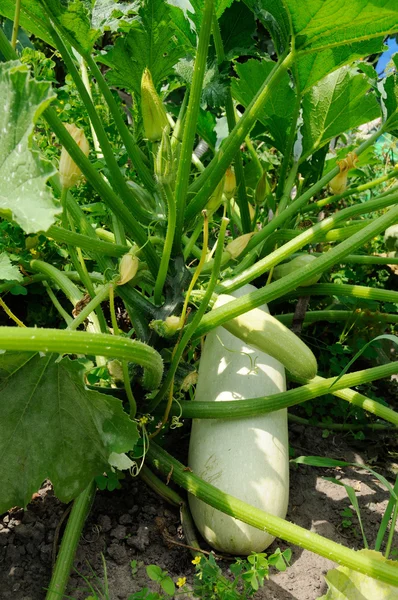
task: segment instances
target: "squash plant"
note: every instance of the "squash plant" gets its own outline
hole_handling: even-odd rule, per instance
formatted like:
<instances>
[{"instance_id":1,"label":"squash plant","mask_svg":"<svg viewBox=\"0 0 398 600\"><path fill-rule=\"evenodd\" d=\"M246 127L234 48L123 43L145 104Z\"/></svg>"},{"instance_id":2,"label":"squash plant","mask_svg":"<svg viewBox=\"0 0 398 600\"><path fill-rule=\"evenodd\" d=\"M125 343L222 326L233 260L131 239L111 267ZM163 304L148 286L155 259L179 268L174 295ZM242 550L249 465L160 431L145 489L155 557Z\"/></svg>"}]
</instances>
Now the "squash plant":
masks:
<instances>
[{"instance_id":1,"label":"squash plant","mask_svg":"<svg viewBox=\"0 0 398 600\"><path fill-rule=\"evenodd\" d=\"M43 281L65 323L65 329L26 328L2 299L2 305L18 327L0 327L0 465L3 481L0 497L0 511L26 504L45 478L49 478L59 499L74 503L46 598L59 598L64 593L78 540L95 492L94 478L117 468L137 468L128 456L140 444L147 464L165 474L198 499L240 521L329 558L344 566L398 587L397 569L387 562L348 549L226 493L192 473L156 443L156 434L165 433L172 419L248 419L278 411L330 392L397 426L398 413L350 388L397 373L396 362L348 373L336 380L316 377L316 362L310 350L281 324L281 339L247 324L248 313L273 300L289 297L299 287L299 295L347 296L397 304L398 291L318 282L335 265L359 262L385 264L386 259L366 254L366 243L398 222L396 169L356 187L355 170L370 159L372 146L381 135L398 132L398 87L394 70L381 82L366 57L383 51L383 38L398 31L396 1L292 0L195 0L189 5L156 0L129 2L69 0L1 0L0 14L15 21L11 43L0 29L0 104L0 214L30 234L42 234L67 247L70 263L62 270L42 260L21 261L24 276L5 252L0 257L0 292ZM202 337L222 326L271 355L280 341L285 350L276 356L300 387L266 396L256 389L254 398L218 402L178 400L182 372L199 352ZM19 55L18 24L58 52L85 109L81 124L64 124L57 109L57 90L48 82L35 78ZM75 187L82 173L110 219L95 231ZM38 152L35 127L44 122L63 148L58 169ZM333 164L326 160L330 141L343 140L346 132L379 118L377 130L355 146L338 145ZM125 160L116 155L98 106L92 101L92 85L100 95ZM108 371L120 387L88 386L91 364ZM128 335L120 331L115 312L115 295L127 311L133 328ZM328 241L328 251L283 268L277 266ZM309 321L340 319L335 311L307 311ZM50 289L55 285L72 305L67 312ZM231 293L254 281L258 288L232 298ZM102 302L108 301L111 323L105 317ZM386 323L396 323L396 314L383 314ZM120 97L133 100L123 108ZM370 199L363 192L378 190Z\"/></svg>"}]
</instances>

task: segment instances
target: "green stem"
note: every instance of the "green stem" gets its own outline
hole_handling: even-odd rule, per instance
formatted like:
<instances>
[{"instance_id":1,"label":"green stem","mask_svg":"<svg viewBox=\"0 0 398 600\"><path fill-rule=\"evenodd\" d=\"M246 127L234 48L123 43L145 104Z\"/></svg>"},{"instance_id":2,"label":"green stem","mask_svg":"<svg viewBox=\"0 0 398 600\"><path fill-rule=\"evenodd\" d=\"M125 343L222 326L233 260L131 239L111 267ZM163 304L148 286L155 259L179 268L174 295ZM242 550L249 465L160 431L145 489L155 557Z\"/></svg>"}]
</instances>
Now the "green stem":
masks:
<instances>
[{"instance_id":1,"label":"green stem","mask_svg":"<svg viewBox=\"0 0 398 600\"><path fill-rule=\"evenodd\" d=\"M197 223L193 232L190 238L186 238L185 247L183 253L185 261L188 259L195 246L195 244L202 231L203 227L201 218ZM200 258L201 252L199 248L195 254L196 258Z\"/></svg>"},{"instance_id":2,"label":"green stem","mask_svg":"<svg viewBox=\"0 0 398 600\"><path fill-rule=\"evenodd\" d=\"M119 133L126 148L128 154L138 174L146 189L152 192L155 188L155 183L152 175L148 168L144 163L142 154L134 138L131 134L127 126L109 87L95 61L90 54L85 54L84 57L89 68L92 74L95 78L101 92L104 97Z\"/></svg>"},{"instance_id":3,"label":"green stem","mask_svg":"<svg viewBox=\"0 0 398 600\"><path fill-rule=\"evenodd\" d=\"M75 555L84 526L85 521L89 513L95 497L96 489L94 481L78 496L74 502L62 540L61 546L58 554L55 566L46 596L46 600L59 600L64 597Z\"/></svg>"},{"instance_id":4,"label":"green stem","mask_svg":"<svg viewBox=\"0 0 398 600\"><path fill-rule=\"evenodd\" d=\"M173 407L170 414L180 414L184 418L217 419L239 419L272 412L300 404L309 400L331 393L336 395L342 393L341 397L348 402L356 405L398 427L398 413L389 408L358 393L353 390L347 389L359 385L387 377L397 373L398 369L398 363L394 362L360 371L353 372L345 375L336 382L336 376L326 379L319 377L300 387L269 396L240 400L217 402L181 401L179 407Z\"/></svg>"},{"instance_id":5,"label":"green stem","mask_svg":"<svg viewBox=\"0 0 398 600\"><path fill-rule=\"evenodd\" d=\"M67 209L66 202L69 189L67 188L68 187L62 186L60 199L62 210L62 217L61 219L63 228L67 230L68 222Z\"/></svg>"},{"instance_id":6,"label":"green stem","mask_svg":"<svg viewBox=\"0 0 398 600\"><path fill-rule=\"evenodd\" d=\"M61 289L74 307L82 298L84 296L74 283L62 272L55 267L41 260L31 260L31 267L34 271L38 271L48 277Z\"/></svg>"},{"instance_id":7,"label":"green stem","mask_svg":"<svg viewBox=\"0 0 398 600\"><path fill-rule=\"evenodd\" d=\"M159 259L152 245L147 239L146 231L137 221L124 204L93 166L89 160L80 149L60 120L55 111L51 108L47 108L43 114L54 133L83 173L93 186L102 199L117 216L131 233L134 240L143 250L149 268L155 277L158 271Z\"/></svg>"},{"instance_id":8,"label":"green stem","mask_svg":"<svg viewBox=\"0 0 398 600\"><path fill-rule=\"evenodd\" d=\"M342 284L316 284L309 287L301 287L297 290L286 293L285 298L287 299L299 296L306 296L319 295L334 296L332 295L353 297L370 300L374 300L382 302L389 302L398 303L398 291L380 289L354 285Z\"/></svg>"},{"instance_id":9,"label":"green stem","mask_svg":"<svg viewBox=\"0 0 398 600\"><path fill-rule=\"evenodd\" d=\"M184 501L180 495L173 489L168 486L161 480L144 464L141 469L140 474L140 478L157 494L166 501L174 506L180 506Z\"/></svg>"},{"instance_id":10,"label":"green stem","mask_svg":"<svg viewBox=\"0 0 398 600\"><path fill-rule=\"evenodd\" d=\"M377 431L381 430L383 431L392 429L395 433L395 429L389 425L378 423L365 423L361 424L355 423L335 423L313 422L307 419L300 417L296 415L290 414L288 416L289 421L301 425L329 430L334 431L350 431L373 430Z\"/></svg>"},{"instance_id":11,"label":"green stem","mask_svg":"<svg viewBox=\"0 0 398 600\"><path fill-rule=\"evenodd\" d=\"M388 538L385 551L385 558L389 559L388 558L390 553L395 531L398 515L398 501L396 500L392 515L390 529Z\"/></svg>"},{"instance_id":12,"label":"green stem","mask_svg":"<svg viewBox=\"0 0 398 600\"><path fill-rule=\"evenodd\" d=\"M190 222L203 208L206 204L208 199L221 180L227 168L232 162L242 143L255 123L259 113L268 99L271 91L292 64L294 58L293 54L289 54L276 64L260 89L246 109L241 118L232 131L223 143L221 148L205 171L198 177L190 187L189 192L195 194L195 196L187 207L185 214L185 219Z\"/></svg>"},{"instance_id":13,"label":"green stem","mask_svg":"<svg viewBox=\"0 0 398 600\"><path fill-rule=\"evenodd\" d=\"M92 298L90 302L84 307L68 328L70 330L75 330L89 317L90 313L94 311L99 305L109 297L109 293L110 287L114 284L106 283L97 290L95 294ZM103 333L107 333L104 330Z\"/></svg>"},{"instance_id":14,"label":"green stem","mask_svg":"<svg viewBox=\"0 0 398 600\"><path fill-rule=\"evenodd\" d=\"M128 371L128 362L124 359L122 363L123 381L127 397L129 402L130 412L130 417L132 421L135 418L137 410L136 402L131 388L129 372ZM112 284L109 289L109 302L111 318L112 326L114 335L119 336L120 334L116 315L114 299L114 287Z\"/></svg>"},{"instance_id":15,"label":"green stem","mask_svg":"<svg viewBox=\"0 0 398 600\"><path fill-rule=\"evenodd\" d=\"M336 202L341 199L354 195L362 193L362 192L375 187L379 185L392 178L398 177L398 169L396 166L391 172L385 175L375 179L369 182L346 190L341 194L330 196L326 198L319 200L307 207L305 207L303 212L307 212L313 210L315 207L320 209L326 206Z\"/></svg>"},{"instance_id":16,"label":"green stem","mask_svg":"<svg viewBox=\"0 0 398 600\"><path fill-rule=\"evenodd\" d=\"M364 254L362 255L349 255L344 258L345 264L351 264L374 265L398 265L398 258ZM314 256L321 256L321 253L313 253Z\"/></svg>"},{"instance_id":17,"label":"green stem","mask_svg":"<svg viewBox=\"0 0 398 600\"><path fill-rule=\"evenodd\" d=\"M79 247L85 250L89 253L95 253L117 258L121 257L129 251L129 246L106 242L83 234L76 233L54 225L49 228L45 234L48 237L53 239L58 242Z\"/></svg>"},{"instance_id":18,"label":"green stem","mask_svg":"<svg viewBox=\"0 0 398 600\"><path fill-rule=\"evenodd\" d=\"M51 300L53 304L68 326L70 326L73 321L73 319L65 310L62 306L52 290L49 284L44 279L43 284L43 285Z\"/></svg>"},{"instance_id":19,"label":"green stem","mask_svg":"<svg viewBox=\"0 0 398 600\"><path fill-rule=\"evenodd\" d=\"M167 375L157 395L151 402L149 408L149 413L157 406L167 392L172 382L179 363L183 353L195 330L200 322L202 317L205 312L212 297L213 291L216 284L222 259L223 247L226 229L228 223L228 219L222 218L219 234L217 247L214 259L214 268L209 281L206 292L197 311L192 320L187 327L173 355L173 358Z\"/></svg>"},{"instance_id":20,"label":"green stem","mask_svg":"<svg viewBox=\"0 0 398 600\"><path fill-rule=\"evenodd\" d=\"M200 554L200 546L196 537L196 533L192 518L186 503L179 494L167 485L158 477L145 465L143 465L140 472L140 476L147 485L158 495L171 504L180 508L180 517L186 543L186 545L190 546L191 552L194 557Z\"/></svg>"},{"instance_id":21,"label":"green stem","mask_svg":"<svg viewBox=\"0 0 398 600\"><path fill-rule=\"evenodd\" d=\"M329 540L319 535L252 506L222 491L190 472L178 461L172 457L168 453L152 442L147 454L148 460L154 467L165 475L169 474L174 481L196 497L217 509L227 514L261 530L265 530L272 535L282 539L289 543L294 544L341 564L392 585L398 586L398 576L397 569L379 560L374 559Z\"/></svg>"},{"instance_id":22,"label":"green stem","mask_svg":"<svg viewBox=\"0 0 398 600\"><path fill-rule=\"evenodd\" d=\"M181 238L183 231L184 214L188 187L188 182L191 166L193 148L200 105L200 100L204 76L212 22L213 4L213 0L205 0L200 31L199 36L193 76L185 122L177 175L175 192L176 212L175 249L178 254L181 250Z\"/></svg>"},{"instance_id":23,"label":"green stem","mask_svg":"<svg viewBox=\"0 0 398 600\"><path fill-rule=\"evenodd\" d=\"M118 293L124 302L138 338L142 341L147 341L149 337L148 321L152 320L154 313L154 308L152 303L136 290L130 282L118 288ZM80 207L76 202L70 193L68 196L68 210L71 215L80 229L87 236L94 240L98 240L96 234ZM114 264L109 258L100 253L96 253L95 259L108 280L114 276ZM51 180L55 188L56 186L56 181Z\"/></svg>"},{"instance_id":24,"label":"green stem","mask_svg":"<svg viewBox=\"0 0 398 600\"><path fill-rule=\"evenodd\" d=\"M283 193L278 205L277 212L278 214L282 214L286 209L288 203L291 198L291 194L296 178L298 168L298 164L297 162L293 164L291 169L284 188Z\"/></svg>"},{"instance_id":25,"label":"green stem","mask_svg":"<svg viewBox=\"0 0 398 600\"><path fill-rule=\"evenodd\" d=\"M347 321L350 319L356 323L362 321L367 322L398 323L398 314L385 314L377 312L371 312L364 310L358 309L353 311L337 310L323 310L306 312L304 323L306 325L320 321L334 322ZM292 323L294 318L294 313L290 313L286 314L273 316L285 325L289 327ZM398 292L397 294L397 302L398 300Z\"/></svg>"},{"instance_id":26,"label":"green stem","mask_svg":"<svg viewBox=\"0 0 398 600\"><path fill-rule=\"evenodd\" d=\"M43 273L38 273L24 278L17 284L24 287L34 283L41 282L52 278L47 275ZM15 281L7 281L7 282L0 284L0 294L5 293L11 290L16 285ZM80 278L77 272L73 271L68 272L63 272L71 281L79 283L80 282ZM103 283L103 277L97 273L90 273L90 278L96 283Z\"/></svg>"},{"instance_id":27,"label":"green stem","mask_svg":"<svg viewBox=\"0 0 398 600\"><path fill-rule=\"evenodd\" d=\"M19 335L23 328L8 327L0 327L0 345L2 349L7 350L53 352L72 354L96 355L117 358L137 363L144 368L143 386L148 389L156 389L160 382L163 371L163 362L159 353L151 347L141 342L127 338L123 338L101 333L94 334L83 331L58 330L54 329L27 328L23 329L24 335Z\"/></svg>"},{"instance_id":28,"label":"green stem","mask_svg":"<svg viewBox=\"0 0 398 600\"><path fill-rule=\"evenodd\" d=\"M19 24L20 16L21 4L21 0L16 0L13 24L11 43L12 48L15 49L16 47L17 40L18 36Z\"/></svg>"},{"instance_id":29,"label":"green stem","mask_svg":"<svg viewBox=\"0 0 398 600\"><path fill-rule=\"evenodd\" d=\"M334 227L337 223L362 212L377 210L392 204L396 204L398 193L385 198L372 200L365 203L344 209L311 227L290 241L233 278L220 283L216 291L230 292L255 279L273 267L307 244L312 243L320 236ZM359 248L370 238L366 238L366 234L383 216L371 223L334 248L318 258L311 265L315 266L317 261L325 262L325 256L329 266L324 268L320 273L342 260L346 256L345 248L350 247L353 241L355 245L355 249ZM298 283L306 280L301 278ZM363 242L357 243L363 237ZM301 270L296 276L305 271ZM332 259L336 256L336 262Z\"/></svg>"},{"instance_id":30,"label":"green stem","mask_svg":"<svg viewBox=\"0 0 398 600\"><path fill-rule=\"evenodd\" d=\"M159 184L161 190L166 200L168 208L168 220L167 231L165 240L159 269L154 290L154 299L155 305L159 306L161 303L163 288L166 280L173 243L176 224L176 208L175 201L171 187L168 183Z\"/></svg>"},{"instance_id":31,"label":"green stem","mask_svg":"<svg viewBox=\"0 0 398 600\"><path fill-rule=\"evenodd\" d=\"M280 203L279 212L282 212L285 208L285 202L283 198L290 198L290 195L293 184L292 185L289 190L285 183L286 174L290 163L293 148L297 133L297 123L300 112L301 100L301 95L296 91L296 99L290 127L289 135L286 143L286 147L284 151L284 155L280 170L278 183L276 191L276 199L281 199ZM294 172L293 183L299 166L296 164L291 168L291 173ZM289 175L288 181L292 178Z\"/></svg>"},{"instance_id":32,"label":"green stem","mask_svg":"<svg viewBox=\"0 0 398 600\"><path fill-rule=\"evenodd\" d=\"M245 143L250 155L255 167L257 175L257 180L260 179L263 174L263 168L259 159L257 153L251 140L249 136L245 136Z\"/></svg>"},{"instance_id":33,"label":"green stem","mask_svg":"<svg viewBox=\"0 0 398 600\"><path fill-rule=\"evenodd\" d=\"M237 201L240 211L243 233L247 233L252 230L246 190L246 185L243 165L242 154L239 148L234 158L235 171L237 186ZM215 9L213 12L213 25L212 23L213 38L216 50L217 58L219 65L225 61L225 53L217 16ZM233 130L236 125L236 118L234 104L230 86L228 86L226 92L226 98L225 107L229 133Z\"/></svg>"},{"instance_id":34,"label":"green stem","mask_svg":"<svg viewBox=\"0 0 398 600\"><path fill-rule=\"evenodd\" d=\"M375 551L381 551L381 545L383 541L392 513L397 502L391 494L381 522L377 536L375 544ZM393 490L396 495L398 495L398 475L397 475L395 483Z\"/></svg>"}]
</instances>

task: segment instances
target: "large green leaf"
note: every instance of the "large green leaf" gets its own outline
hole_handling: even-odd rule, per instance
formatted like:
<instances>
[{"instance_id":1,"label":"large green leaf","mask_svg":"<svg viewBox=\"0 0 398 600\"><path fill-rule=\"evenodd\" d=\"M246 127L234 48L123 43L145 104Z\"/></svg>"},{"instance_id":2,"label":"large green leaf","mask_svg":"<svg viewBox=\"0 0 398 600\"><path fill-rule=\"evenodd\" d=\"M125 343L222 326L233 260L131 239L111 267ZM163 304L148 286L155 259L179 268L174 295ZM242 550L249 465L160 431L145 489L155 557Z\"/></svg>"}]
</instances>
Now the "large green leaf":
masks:
<instances>
[{"instance_id":1,"label":"large green leaf","mask_svg":"<svg viewBox=\"0 0 398 600\"><path fill-rule=\"evenodd\" d=\"M47 161L41 158L37 152L31 149L31 139L35 123L40 115L55 97L49 83L36 81L30 77L28 68L16 61L0 64L0 130L1 134L0 157L0 214L11 217L28 233L46 230L52 225L59 210L55 205L46 182L55 172L53 166Z\"/></svg>"},{"instance_id":2,"label":"large green leaf","mask_svg":"<svg viewBox=\"0 0 398 600\"><path fill-rule=\"evenodd\" d=\"M398 14L396 0L313 0L245 0L271 34L277 49L281 51L287 47L289 36L294 39L296 80L300 91L304 92L330 72L359 58L381 51L383 39L387 34L398 32Z\"/></svg>"},{"instance_id":3,"label":"large green leaf","mask_svg":"<svg viewBox=\"0 0 398 600\"><path fill-rule=\"evenodd\" d=\"M302 160L319 148L341 133L359 126L380 116L380 107L374 95L369 92L370 86L367 76L349 67L342 67L324 78L315 85L304 95L302 103L303 115L303 125L301 129L303 148Z\"/></svg>"},{"instance_id":4,"label":"large green leaf","mask_svg":"<svg viewBox=\"0 0 398 600\"><path fill-rule=\"evenodd\" d=\"M286 73L276 88L272 89L270 97L263 107L258 117L259 121L265 125L276 148L282 152L284 151L293 113L295 101L295 94L290 84L289 76ZM240 79L232 79L232 93L235 99L239 101L245 107L249 104L271 71L275 64L272 60L257 61L259 60L251 59L243 64L235 63L235 69Z\"/></svg>"},{"instance_id":5,"label":"large green leaf","mask_svg":"<svg viewBox=\"0 0 398 600\"><path fill-rule=\"evenodd\" d=\"M337 67L351 62L357 58L369 55L381 51L383 38L388 34L398 31L398 14L396 0L324 0L284 0L290 14L295 42L295 47L298 54L297 69L299 84L303 92L317 81Z\"/></svg>"},{"instance_id":6,"label":"large green leaf","mask_svg":"<svg viewBox=\"0 0 398 600\"><path fill-rule=\"evenodd\" d=\"M25 507L46 477L52 481L56 495L63 501L69 501L82 491L96 475L100 475L108 468L110 454L131 451L138 438L137 428L124 411L120 401L110 396L86 389L83 379L83 366L77 361L71 361L68 357L57 362L57 356L26 353L8 352L0 355L0 466L2 481L0 496L0 514L15 505Z\"/></svg>"},{"instance_id":7,"label":"large green leaf","mask_svg":"<svg viewBox=\"0 0 398 600\"><path fill-rule=\"evenodd\" d=\"M169 7L165 0L145 0L139 12L141 24L134 23L127 36L118 38L115 43L104 56L99 57L101 61L112 68L107 75L109 81L116 86L131 90L140 95L141 78L143 71L146 67L150 70L155 86L159 85L161 81L171 73L173 67L185 53L184 47L179 43L175 36L175 32Z\"/></svg>"},{"instance_id":8,"label":"large green leaf","mask_svg":"<svg viewBox=\"0 0 398 600\"><path fill-rule=\"evenodd\" d=\"M329 588L327 594L317 599L319 600L398 600L398 588L394 587L390 585L343 566L337 568L329 571L325 577L326 582ZM369 571L372 571L372 562L377 561L382 561L387 562L392 566L398 567L398 562L392 561L387 561L380 553L370 550L360 550L361 554L365 554L369 559Z\"/></svg>"}]
</instances>

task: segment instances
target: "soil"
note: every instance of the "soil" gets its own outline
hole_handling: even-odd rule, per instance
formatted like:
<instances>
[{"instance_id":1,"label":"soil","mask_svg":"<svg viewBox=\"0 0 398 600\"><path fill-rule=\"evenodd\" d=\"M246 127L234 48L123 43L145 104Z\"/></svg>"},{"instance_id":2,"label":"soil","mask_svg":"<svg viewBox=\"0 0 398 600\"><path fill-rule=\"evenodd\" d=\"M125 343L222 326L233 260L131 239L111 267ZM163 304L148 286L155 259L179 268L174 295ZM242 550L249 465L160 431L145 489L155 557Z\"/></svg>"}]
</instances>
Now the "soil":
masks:
<instances>
[{"instance_id":1,"label":"soil","mask_svg":"<svg viewBox=\"0 0 398 600\"><path fill-rule=\"evenodd\" d=\"M192 557L187 549L170 542L165 538L164 529L172 541L182 543L178 510L163 503L142 481L127 478L122 489L111 492L98 492L78 550L67 596L76 600L83 600L90 594L83 576L94 582L103 582L102 552L105 559L111 600L127 600L129 595L148 584L144 565L155 564L168 571L173 578L187 576L188 583L193 573ZM343 487L327 481L322 477L335 477L352 486L357 494L369 546L373 547L379 524L389 497L377 479L362 468L326 469L292 465L290 500L288 519L299 525L335 541L356 549L363 547L356 516L352 518L352 526L344 528L342 512L351 505ZM50 484L46 482L26 511L15 509L0 518L0 600L43 600L50 580L54 541L58 536L59 524L67 508L54 497ZM398 444L394 434L368 433L365 442L357 441L350 435L332 435L323 440L322 431L293 424L290 428L290 443L296 455L314 455L327 456L361 464L373 464L375 469L393 481L398 469L396 462ZM290 546L293 552L291 566L283 573L273 572L269 580L255 596L256 600L315 600L326 591L323 575L335 565L330 561L298 547ZM288 544L277 539L268 550L285 549ZM130 564L132 560L138 561L138 572L132 577ZM398 534L392 547L398 549ZM223 563L226 572L229 563Z\"/></svg>"}]
</instances>

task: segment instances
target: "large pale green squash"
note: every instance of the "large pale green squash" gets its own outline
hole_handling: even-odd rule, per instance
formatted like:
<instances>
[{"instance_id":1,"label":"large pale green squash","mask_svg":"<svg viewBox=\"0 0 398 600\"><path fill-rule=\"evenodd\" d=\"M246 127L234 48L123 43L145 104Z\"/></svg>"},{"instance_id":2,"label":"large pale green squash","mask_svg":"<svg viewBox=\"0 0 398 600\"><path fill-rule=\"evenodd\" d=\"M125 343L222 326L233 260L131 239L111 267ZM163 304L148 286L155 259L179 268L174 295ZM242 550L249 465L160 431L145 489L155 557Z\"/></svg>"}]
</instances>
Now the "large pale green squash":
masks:
<instances>
[{"instance_id":1,"label":"large pale green squash","mask_svg":"<svg viewBox=\"0 0 398 600\"><path fill-rule=\"evenodd\" d=\"M237 420L193 420L188 462L194 473L220 489L256 507L281 517L285 517L288 503L289 479L287 416L286 409L269 414ZM207 335L202 353L195 397L197 401L222 401L257 397L279 393L286 389L284 368L280 362L237 338L221 326ZM217 550L237 555L263 551L273 540L273 536L226 515L190 495L189 502L195 523L203 537ZM247 285L232 294L237 297L254 290L253 286ZM262 306L261 311L267 311L267 306Z\"/></svg>"}]
</instances>

